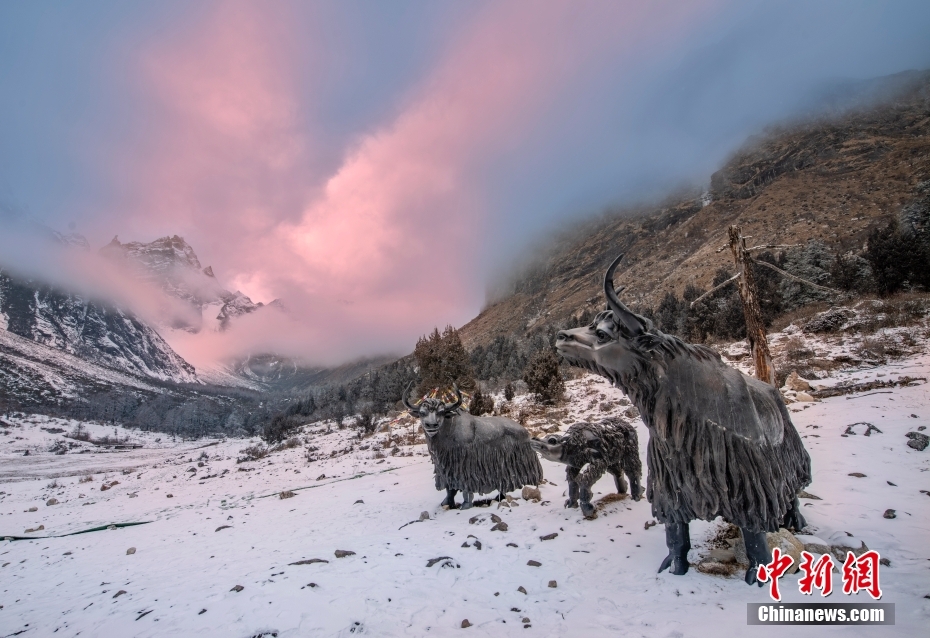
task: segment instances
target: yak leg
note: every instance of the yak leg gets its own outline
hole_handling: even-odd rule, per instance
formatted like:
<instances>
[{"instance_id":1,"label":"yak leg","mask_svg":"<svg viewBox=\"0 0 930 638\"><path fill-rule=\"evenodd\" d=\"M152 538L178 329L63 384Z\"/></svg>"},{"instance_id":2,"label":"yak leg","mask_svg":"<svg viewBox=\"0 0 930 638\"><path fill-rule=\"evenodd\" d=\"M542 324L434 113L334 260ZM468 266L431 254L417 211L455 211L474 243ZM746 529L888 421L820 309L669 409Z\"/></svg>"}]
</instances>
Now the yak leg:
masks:
<instances>
[{"instance_id":1,"label":"yak leg","mask_svg":"<svg viewBox=\"0 0 930 638\"><path fill-rule=\"evenodd\" d=\"M593 493L590 486L581 483L580 488L580 504L583 516L588 519L595 518L595 507L591 504L591 500Z\"/></svg>"},{"instance_id":2,"label":"yak leg","mask_svg":"<svg viewBox=\"0 0 930 638\"><path fill-rule=\"evenodd\" d=\"M626 494L629 488L623 474L623 470L621 466L612 466L607 471L614 476L617 493L620 494Z\"/></svg>"},{"instance_id":3,"label":"yak leg","mask_svg":"<svg viewBox=\"0 0 930 638\"><path fill-rule=\"evenodd\" d=\"M766 536L765 532L750 532L743 528L740 528L746 550L747 557L749 561L749 567L745 574L745 582L750 585L757 583L761 588L764 584L757 580L757 573L759 565L771 563L772 559L771 552L766 541Z\"/></svg>"},{"instance_id":4,"label":"yak leg","mask_svg":"<svg viewBox=\"0 0 930 638\"><path fill-rule=\"evenodd\" d=\"M627 477L629 480L630 492L629 492L634 501L640 501L645 490L644 490L640 483L640 478L631 472L627 472Z\"/></svg>"},{"instance_id":5,"label":"yak leg","mask_svg":"<svg viewBox=\"0 0 930 638\"><path fill-rule=\"evenodd\" d=\"M689 523L686 522L682 523L666 523L666 542L669 552L667 556L663 561L658 571L660 573L670 567L670 573L676 575L682 575L687 573L689 566L687 556L689 550L691 549L689 527Z\"/></svg>"},{"instance_id":6,"label":"yak leg","mask_svg":"<svg viewBox=\"0 0 930 638\"><path fill-rule=\"evenodd\" d=\"M446 488L446 494L447 492L445 499L441 502L441 507L447 507L450 509L456 509L455 496L458 490L449 488Z\"/></svg>"},{"instance_id":7,"label":"yak leg","mask_svg":"<svg viewBox=\"0 0 930 638\"><path fill-rule=\"evenodd\" d=\"M787 511L782 524L782 527L799 533L806 525L806 521L800 511L800 503L796 497Z\"/></svg>"},{"instance_id":8,"label":"yak leg","mask_svg":"<svg viewBox=\"0 0 930 638\"><path fill-rule=\"evenodd\" d=\"M473 508L473 493L464 489L462 492L463 496L463 503L458 508L463 510Z\"/></svg>"},{"instance_id":9,"label":"yak leg","mask_svg":"<svg viewBox=\"0 0 930 638\"><path fill-rule=\"evenodd\" d=\"M579 487L577 479L580 469L569 466L566 470L566 476L568 484L568 500L565 502L564 507L569 508L578 508Z\"/></svg>"}]
</instances>

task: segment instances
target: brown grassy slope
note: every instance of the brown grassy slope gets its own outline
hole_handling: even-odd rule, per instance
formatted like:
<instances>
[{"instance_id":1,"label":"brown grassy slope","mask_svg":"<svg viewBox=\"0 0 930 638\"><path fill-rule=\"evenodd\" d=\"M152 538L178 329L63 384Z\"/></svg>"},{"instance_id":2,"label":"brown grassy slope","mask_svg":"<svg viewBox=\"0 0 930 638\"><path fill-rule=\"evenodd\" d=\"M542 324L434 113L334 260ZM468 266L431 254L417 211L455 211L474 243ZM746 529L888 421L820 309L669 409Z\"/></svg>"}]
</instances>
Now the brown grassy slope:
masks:
<instances>
[{"instance_id":1,"label":"brown grassy slope","mask_svg":"<svg viewBox=\"0 0 930 638\"><path fill-rule=\"evenodd\" d=\"M752 244L794 244L817 238L837 250L861 249L870 230L885 223L916 197L917 184L930 179L930 75L922 74L920 80L892 101L835 118L771 130L762 137L751 139L711 180L712 203L702 207L699 201L688 201L642 213L586 221L540 248L534 265L525 269L510 287L509 294L492 303L461 329L462 342L470 349L503 334L522 336L544 323L559 323L584 310L602 306L601 278L609 262L621 252L627 254L616 277L616 284L628 286L623 298L633 304L655 306L667 290L680 295L689 282L707 289L718 267L731 267L729 250L721 251L729 224L740 224Z\"/></svg>"}]
</instances>

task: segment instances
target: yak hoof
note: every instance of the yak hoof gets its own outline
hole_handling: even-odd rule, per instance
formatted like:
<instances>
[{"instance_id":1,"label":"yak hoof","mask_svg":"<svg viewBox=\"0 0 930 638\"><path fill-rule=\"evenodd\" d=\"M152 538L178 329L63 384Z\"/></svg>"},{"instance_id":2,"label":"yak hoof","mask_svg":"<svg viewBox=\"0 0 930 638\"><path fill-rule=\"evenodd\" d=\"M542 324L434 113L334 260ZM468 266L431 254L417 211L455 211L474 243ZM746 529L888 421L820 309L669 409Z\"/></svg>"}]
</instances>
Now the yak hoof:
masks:
<instances>
[{"instance_id":1,"label":"yak hoof","mask_svg":"<svg viewBox=\"0 0 930 638\"><path fill-rule=\"evenodd\" d=\"M463 510L469 509L473 507L474 506L472 502L465 502L460 505L458 509Z\"/></svg>"},{"instance_id":2,"label":"yak hoof","mask_svg":"<svg viewBox=\"0 0 930 638\"><path fill-rule=\"evenodd\" d=\"M670 573L674 575L683 575L687 573L689 566L688 561L671 553L663 560L657 573L662 573L665 569L671 568Z\"/></svg>"},{"instance_id":3,"label":"yak hoof","mask_svg":"<svg viewBox=\"0 0 930 638\"><path fill-rule=\"evenodd\" d=\"M570 499L565 501L564 508L578 508L578 505L577 501L573 501Z\"/></svg>"},{"instance_id":4,"label":"yak hoof","mask_svg":"<svg viewBox=\"0 0 930 638\"><path fill-rule=\"evenodd\" d=\"M589 503L582 503L581 508L583 516L588 519L592 519L596 517L595 507Z\"/></svg>"},{"instance_id":5,"label":"yak hoof","mask_svg":"<svg viewBox=\"0 0 930 638\"><path fill-rule=\"evenodd\" d=\"M639 501L641 500L645 490L641 487L637 487L630 491L633 501Z\"/></svg>"},{"instance_id":6,"label":"yak hoof","mask_svg":"<svg viewBox=\"0 0 930 638\"><path fill-rule=\"evenodd\" d=\"M746 572L744 578L745 582L749 585L757 584L759 587L763 587L763 582L759 581L757 577L758 565L754 565L749 567Z\"/></svg>"}]
</instances>

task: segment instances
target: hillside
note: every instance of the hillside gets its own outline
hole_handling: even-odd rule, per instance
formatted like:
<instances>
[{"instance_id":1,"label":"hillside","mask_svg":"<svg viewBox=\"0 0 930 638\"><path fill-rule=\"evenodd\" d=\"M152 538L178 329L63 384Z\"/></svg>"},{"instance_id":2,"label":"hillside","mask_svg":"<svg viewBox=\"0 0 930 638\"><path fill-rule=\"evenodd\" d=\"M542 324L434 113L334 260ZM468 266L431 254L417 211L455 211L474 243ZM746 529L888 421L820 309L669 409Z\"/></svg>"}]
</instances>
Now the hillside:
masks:
<instances>
[{"instance_id":1,"label":"hillside","mask_svg":"<svg viewBox=\"0 0 930 638\"><path fill-rule=\"evenodd\" d=\"M837 115L775 127L748 141L712 178L708 193L651 209L615 212L574 223L549 241L538 246L530 263L522 268L480 314L461 329L462 340L469 349L490 344L496 336L523 337L542 325L563 325L586 310L597 310L601 304L601 279L608 263L621 252L626 255L615 281L627 287L623 297L635 306L655 307L667 291L681 295L688 284L708 290L718 268L731 266L729 251L720 252L728 225L739 224L754 244L795 244L819 239L837 254L861 249L869 233L899 215L920 199L930 177L930 72L906 74L897 84L904 86L894 97Z\"/></svg>"}]
</instances>

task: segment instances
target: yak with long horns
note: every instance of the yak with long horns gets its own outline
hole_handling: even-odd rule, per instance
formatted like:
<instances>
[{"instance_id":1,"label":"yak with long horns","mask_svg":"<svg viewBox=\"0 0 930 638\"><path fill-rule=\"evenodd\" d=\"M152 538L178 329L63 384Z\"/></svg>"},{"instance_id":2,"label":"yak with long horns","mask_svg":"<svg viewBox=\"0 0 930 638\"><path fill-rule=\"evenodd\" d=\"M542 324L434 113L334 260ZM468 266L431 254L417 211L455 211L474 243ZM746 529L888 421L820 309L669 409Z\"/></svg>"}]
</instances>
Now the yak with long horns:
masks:
<instances>
[{"instance_id":1,"label":"yak with long horns","mask_svg":"<svg viewBox=\"0 0 930 638\"><path fill-rule=\"evenodd\" d=\"M404 390L403 403L411 415L419 418L425 433L428 449L433 463L436 490L446 490L446 496L441 505L455 508L455 494L461 490L464 500L460 509L472 508L474 494L485 494L497 490L500 497L510 491L521 488L525 485L537 485L542 481L543 471L536 455L530 445L530 436L526 429L518 423L502 417L477 417L461 410L462 396L455 386L456 401L448 405L439 399L426 398L414 406L408 399L410 385Z\"/></svg>"},{"instance_id":2,"label":"yak with long horns","mask_svg":"<svg viewBox=\"0 0 930 638\"><path fill-rule=\"evenodd\" d=\"M811 481L810 459L777 389L726 365L717 353L704 346L689 344L656 329L649 320L632 312L621 302L612 280L622 255L609 266L603 283L608 309L598 314L589 326L558 332L556 350L570 364L591 370L607 378L626 393L639 410L650 434L647 451L647 496L654 516L665 525L668 553L658 571L671 567L671 573L681 575L688 571L687 553L690 549L689 522L694 519L713 520L718 515L741 528L750 564L745 582L755 583L757 566L772 561L764 535L781 527L801 529L805 526L796 494Z\"/></svg>"}]
</instances>

